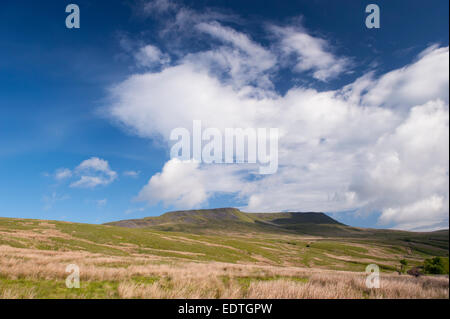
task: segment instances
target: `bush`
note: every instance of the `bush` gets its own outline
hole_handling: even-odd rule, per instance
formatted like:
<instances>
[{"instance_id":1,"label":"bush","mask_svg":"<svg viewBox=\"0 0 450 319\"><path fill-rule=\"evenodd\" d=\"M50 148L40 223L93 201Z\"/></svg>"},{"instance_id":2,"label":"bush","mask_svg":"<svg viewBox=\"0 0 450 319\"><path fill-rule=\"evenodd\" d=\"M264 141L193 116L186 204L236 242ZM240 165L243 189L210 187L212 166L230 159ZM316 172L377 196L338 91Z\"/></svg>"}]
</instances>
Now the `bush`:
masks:
<instances>
[{"instance_id":1,"label":"bush","mask_svg":"<svg viewBox=\"0 0 450 319\"><path fill-rule=\"evenodd\" d=\"M399 273L404 273L406 269L407 264L408 264L407 260L403 259L401 260L400 261L400 269Z\"/></svg>"},{"instance_id":2,"label":"bush","mask_svg":"<svg viewBox=\"0 0 450 319\"><path fill-rule=\"evenodd\" d=\"M424 262L424 272L428 274L449 274L449 265L448 258L439 257L435 257L431 259L426 259Z\"/></svg>"}]
</instances>

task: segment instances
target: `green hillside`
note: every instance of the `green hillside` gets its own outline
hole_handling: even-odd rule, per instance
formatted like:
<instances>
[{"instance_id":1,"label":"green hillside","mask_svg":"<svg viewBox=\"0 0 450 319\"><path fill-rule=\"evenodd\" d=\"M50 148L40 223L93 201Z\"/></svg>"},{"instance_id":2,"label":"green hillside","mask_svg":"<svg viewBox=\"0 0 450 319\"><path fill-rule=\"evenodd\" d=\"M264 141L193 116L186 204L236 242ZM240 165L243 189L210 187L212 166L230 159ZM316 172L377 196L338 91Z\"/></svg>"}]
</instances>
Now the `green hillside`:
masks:
<instances>
[{"instance_id":1,"label":"green hillside","mask_svg":"<svg viewBox=\"0 0 450 319\"><path fill-rule=\"evenodd\" d=\"M295 229L305 225L312 225L326 230L330 224L345 232L346 226L340 223L328 216L322 213L246 213L234 208L219 208L217 209L210 209L179 211L169 212L157 217L148 217L141 219L124 220L105 224L116 226L132 228L151 228L169 231L169 230L204 232L221 230L235 232L245 231L284 233L292 233Z\"/></svg>"},{"instance_id":2,"label":"green hillside","mask_svg":"<svg viewBox=\"0 0 450 319\"><path fill-rule=\"evenodd\" d=\"M305 289L305 294L322 288L324 296L332 289L323 285L324 276L337 284L347 277L349 291L336 290L331 296L369 298L433 297L448 298L448 277L428 278L418 281L414 277L397 275L401 259L407 262L407 270L424 264L425 260L439 255L448 264L448 230L425 233L355 228L341 224L322 214L311 213L247 214L231 208L211 211L188 211L168 213L159 217L113 223L124 227L28 219L0 218L0 298L207 298L256 297L250 293L261 283L273 284L274 288L268 290L266 297L272 297L272 291L285 292L284 285L296 285L296 292ZM366 290L361 279L368 264L377 264L397 289ZM81 269L82 289L66 289L66 266L70 264L77 264ZM310 290L303 285L312 285Z\"/></svg>"},{"instance_id":3,"label":"green hillside","mask_svg":"<svg viewBox=\"0 0 450 319\"><path fill-rule=\"evenodd\" d=\"M0 245L46 251L82 251L105 254L111 256L131 256L140 255L173 258L177 260L235 262L261 262L277 265L313 266L336 269L362 270L369 261L379 264L386 269L394 270L398 260L405 258L410 260L410 265L419 264L423 259L435 256L448 256L448 231L424 233L353 228L339 224L319 224L303 223L304 231L314 233L321 231L321 236L304 235L298 232L299 224L294 224L296 231L262 223L258 219L250 220L248 216L259 216L224 210L216 210L214 215L215 223L204 217L210 215L204 211L182 212L169 213L155 219L160 223L152 226L140 224L141 228L120 227L111 225L97 225L52 221L0 218ZM176 228L187 224L188 220L192 226L182 231L162 230L166 228ZM211 230L220 225L222 218L231 219L215 233ZM209 232L201 233L195 232L206 225L212 225ZM323 220L329 217L319 215L318 219ZM173 226L165 225L170 219ZM173 220L180 220L181 224L176 224ZM247 227L249 231L238 231ZM282 216L290 216L287 212ZM340 237L334 235L339 232ZM270 220L270 216L265 217Z\"/></svg>"},{"instance_id":4,"label":"green hillside","mask_svg":"<svg viewBox=\"0 0 450 319\"><path fill-rule=\"evenodd\" d=\"M394 230L359 228L345 225L322 213L309 212L305 213L295 212L269 213L246 213L234 208L220 208L216 209L193 210L169 212L157 217L148 217L141 219L124 220L105 224L108 225L129 228L137 228L150 229L167 232L178 232L196 234L234 234L238 236L246 233L259 234L275 234L309 236L314 236L325 238L354 239L359 241L376 242L391 245L398 245L408 247L430 255L448 255L448 230L432 232L413 232Z\"/></svg>"}]
</instances>

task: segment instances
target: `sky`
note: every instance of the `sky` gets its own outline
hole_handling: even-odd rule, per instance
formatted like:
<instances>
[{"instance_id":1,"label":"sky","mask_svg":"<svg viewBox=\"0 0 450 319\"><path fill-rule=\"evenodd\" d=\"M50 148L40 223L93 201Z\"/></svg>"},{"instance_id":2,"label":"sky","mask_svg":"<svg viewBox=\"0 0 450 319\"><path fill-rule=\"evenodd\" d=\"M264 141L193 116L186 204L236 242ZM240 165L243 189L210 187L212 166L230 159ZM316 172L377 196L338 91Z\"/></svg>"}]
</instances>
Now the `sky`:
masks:
<instances>
[{"instance_id":1,"label":"sky","mask_svg":"<svg viewBox=\"0 0 450 319\"><path fill-rule=\"evenodd\" d=\"M325 212L340 221L353 226L425 231L448 228L449 200L449 13L448 1L384 1L254 1L101 1L73 0L80 7L80 29L67 29L66 1L5 1L0 7L0 216L97 223L159 215L169 210L226 207L236 207L249 212L305 211ZM204 128L279 128L278 169L275 174L261 176L251 164L209 164L170 158L170 132L177 127L192 129L193 120L201 120ZM380 28L367 29L365 7L374 2L380 7Z\"/></svg>"}]
</instances>

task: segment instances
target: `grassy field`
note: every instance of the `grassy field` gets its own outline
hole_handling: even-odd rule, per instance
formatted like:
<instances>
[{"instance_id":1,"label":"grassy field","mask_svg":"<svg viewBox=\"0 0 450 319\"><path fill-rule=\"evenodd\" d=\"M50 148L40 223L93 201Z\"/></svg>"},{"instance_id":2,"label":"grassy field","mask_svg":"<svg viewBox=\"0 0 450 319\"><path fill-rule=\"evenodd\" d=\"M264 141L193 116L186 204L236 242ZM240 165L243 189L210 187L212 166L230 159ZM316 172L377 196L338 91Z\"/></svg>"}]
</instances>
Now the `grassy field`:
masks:
<instances>
[{"instance_id":1,"label":"grassy field","mask_svg":"<svg viewBox=\"0 0 450 319\"><path fill-rule=\"evenodd\" d=\"M407 260L409 268L422 264L424 259L434 256L448 256L448 232L418 233L355 229L339 224L321 224L289 223L281 229L276 228L247 219L244 223L256 223L255 227L245 226L246 231L241 230L242 220L229 220L233 228L215 225L208 228L192 227L189 232L180 232L175 222L170 226L159 223L150 227L138 228L33 220L0 218L0 298L7 298L449 298L448 276L423 276L418 278L397 274L400 259ZM365 269L368 264L377 264L382 272L380 289L370 289L365 286ZM80 267L81 288L68 289L65 284L66 266L73 263ZM330 229L327 236L319 236L317 232L324 229Z\"/></svg>"}]
</instances>

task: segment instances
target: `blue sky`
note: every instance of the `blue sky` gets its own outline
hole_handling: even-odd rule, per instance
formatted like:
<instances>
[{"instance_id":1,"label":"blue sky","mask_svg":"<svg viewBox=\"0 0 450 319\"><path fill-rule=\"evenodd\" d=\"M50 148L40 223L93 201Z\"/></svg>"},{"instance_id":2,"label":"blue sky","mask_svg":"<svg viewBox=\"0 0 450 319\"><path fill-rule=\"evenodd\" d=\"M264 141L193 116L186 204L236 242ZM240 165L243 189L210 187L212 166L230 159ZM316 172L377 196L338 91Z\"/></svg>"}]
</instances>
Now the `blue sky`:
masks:
<instances>
[{"instance_id":1,"label":"blue sky","mask_svg":"<svg viewBox=\"0 0 450 319\"><path fill-rule=\"evenodd\" d=\"M285 1L282 6L276 1L110 1L80 1L81 29L65 28L65 1L2 1L0 15L0 216L50 219L95 223L157 215L169 210L231 206L250 211L324 211L349 225L424 230L448 227L448 145L448 122L448 1ZM171 128L187 126L200 115L211 126L249 124L280 127L285 135L280 138L280 170L272 176L255 179L253 171L233 167L181 164L170 161L167 137ZM365 6L376 2L381 10L381 29L365 28ZM240 111L247 107L267 108L274 116L257 121ZM189 94L211 92L210 109L206 110ZM316 138L329 142L324 150L313 143ZM91 183L80 182L84 175ZM229 105L217 103L218 99L226 101Z\"/></svg>"}]
</instances>

